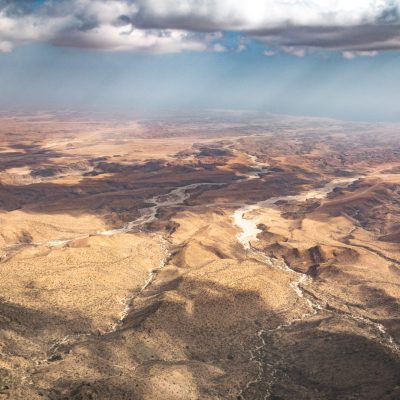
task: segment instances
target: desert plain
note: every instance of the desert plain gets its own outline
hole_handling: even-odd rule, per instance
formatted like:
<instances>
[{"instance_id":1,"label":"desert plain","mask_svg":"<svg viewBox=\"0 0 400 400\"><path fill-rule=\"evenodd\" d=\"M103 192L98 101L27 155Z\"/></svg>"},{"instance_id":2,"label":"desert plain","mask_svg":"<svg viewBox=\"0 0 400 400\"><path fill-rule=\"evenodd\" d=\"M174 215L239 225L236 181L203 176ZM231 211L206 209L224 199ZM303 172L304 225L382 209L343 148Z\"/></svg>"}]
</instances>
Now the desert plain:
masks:
<instances>
[{"instance_id":1,"label":"desert plain","mask_svg":"<svg viewBox=\"0 0 400 400\"><path fill-rule=\"evenodd\" d=\"M272 115L248 112L209 112L195 114L170 114L126 120L68 113L0 114L0 399L161 400L229 399L234 400L400 400L400 126Z\"/></svg>"}]
</instances>

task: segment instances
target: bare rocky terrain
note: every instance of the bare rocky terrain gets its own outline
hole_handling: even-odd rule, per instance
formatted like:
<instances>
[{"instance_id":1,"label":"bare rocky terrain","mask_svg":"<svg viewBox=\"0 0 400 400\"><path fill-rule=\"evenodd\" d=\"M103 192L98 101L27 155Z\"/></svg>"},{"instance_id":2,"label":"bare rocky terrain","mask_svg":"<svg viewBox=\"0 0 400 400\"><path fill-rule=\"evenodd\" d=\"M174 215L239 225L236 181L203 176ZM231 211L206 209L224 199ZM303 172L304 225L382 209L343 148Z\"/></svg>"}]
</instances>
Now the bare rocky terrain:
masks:
<instances>
[{"instance_id":1,"label":"bare rocky terrain","mask_svg":"<svg viewBox=\"0 0 400 400\"><path fill-rule=\"evenodd\" d=\"M153 400L227 399L238 400L397 400L400 396L400 127L395 125L350 123L332 120L277 116L245 112L212 113L192 115L180 114L118 122L74 115L45 114L0 116L0 399Z\"/></svg>"}]
</instances>

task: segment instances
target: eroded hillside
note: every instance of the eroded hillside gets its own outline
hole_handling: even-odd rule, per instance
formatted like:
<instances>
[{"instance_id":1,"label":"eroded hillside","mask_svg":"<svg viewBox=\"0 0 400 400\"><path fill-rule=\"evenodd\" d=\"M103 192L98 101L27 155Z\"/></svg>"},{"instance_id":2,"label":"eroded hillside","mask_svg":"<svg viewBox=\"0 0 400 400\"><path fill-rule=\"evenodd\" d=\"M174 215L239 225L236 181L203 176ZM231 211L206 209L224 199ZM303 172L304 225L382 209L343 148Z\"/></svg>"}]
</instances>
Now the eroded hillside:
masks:
<instances>
[{"instance_id":1,"label":"eroded hillside","mask_svg":"<svg viewBox=\"0 0 400 400\"><path fill-rule=\"evenodd\" d=\"M47 115L2 117L0 157L0 399L146 399L150 400L229 399L243 400L272 399L299 400L400 399L400 235L400 143L398 126L342 123L338 121L227 113L131 122L94 121L71 116L57 117Z\"/></svg>"}]
</instances>

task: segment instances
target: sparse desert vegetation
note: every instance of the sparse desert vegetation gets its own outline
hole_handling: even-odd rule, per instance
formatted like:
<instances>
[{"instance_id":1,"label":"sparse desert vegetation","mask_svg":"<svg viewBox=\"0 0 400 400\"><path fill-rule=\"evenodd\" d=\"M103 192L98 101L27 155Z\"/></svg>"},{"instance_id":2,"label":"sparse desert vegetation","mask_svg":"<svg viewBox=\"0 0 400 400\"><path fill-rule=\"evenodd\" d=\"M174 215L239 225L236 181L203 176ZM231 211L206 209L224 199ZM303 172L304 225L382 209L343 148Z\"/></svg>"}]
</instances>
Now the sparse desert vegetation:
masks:
<instances>
[{"instance_id":1,"label":"sparse desert vegetation","mask_svg":"<svg viewBox=\"0 0 400 400\"><path fill-rule=\"evenodd\" d=\"M398 125L345 123L333 120L274 116L243 112L169 116L118 122L71 115L23 115L1 116L0 129L0 399L133 399L156 400L222 399L347 400L352 399L389 400L400 399L400 146Z\"/></svg>"}]
</instances>

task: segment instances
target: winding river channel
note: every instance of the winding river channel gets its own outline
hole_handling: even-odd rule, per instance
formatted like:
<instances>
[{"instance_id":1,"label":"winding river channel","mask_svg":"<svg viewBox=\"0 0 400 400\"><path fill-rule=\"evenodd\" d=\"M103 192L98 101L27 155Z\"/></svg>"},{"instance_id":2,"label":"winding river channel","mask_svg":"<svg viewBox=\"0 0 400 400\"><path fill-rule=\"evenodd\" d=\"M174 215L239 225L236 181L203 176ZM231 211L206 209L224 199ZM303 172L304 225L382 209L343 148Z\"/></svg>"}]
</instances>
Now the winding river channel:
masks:
<instances>
[{"instance_id":1,"label":"winding river channel","mask_svg":"<svg viewBox=\"0 0 400 400\"><path fill-rule=\"evenodd\" d=\"M302 192L296 195L274 197L251 204L244 205L236 210L232 215L232 219L235 225L240 231L237 238L245 250L252 253L269 267L282 270L294 275L290 286L300 300L304 301L309 311L305 313L299 318L283 323L272 329L261 329L257 334L260 344L254 350L250 351L251 360L259 366L259 372L257 377L248 382L241 392L239 398L246 399L246 392L252 385L256 385L264 381L263 371L265 367L261 352L266 345L265 338L273 333L290 327L299 322L323 312L352 320L366 327L375 336L376 340L396 354L400 355L400 350L399 346L383 325L379 323L362 316L327 307L326 303L308 295L304 288L308 285L312 284L312 280L308 275L292 270L284 260L267 257L264 253L253 248L251 243L257 241L257 235L263 231L258 228L257 211L262 211L263 216L268 218L268 212L275 212L280 209L276 206L276 202L305 202L312 199L322 199L337 188L345 188L361 178L360 176L334 179L321 187ZM268 390L272 387L277 371L273 369L271 382L263 382L268 391L264 395L264 399L270 398L271 394Z\"/></svg>"},{"instance_id":2,"label":"winding river channel","mask_svg":"<svg viewBox=\"0 0 400 400\"><path fill-rule=\"evenodd\" d=\"M244 399L248 388L261 382L265 366L261 354L262 349L266 346L265 337L273 332L287 328L298 322L322 312L337 314L344 318L352 319L368 327L375 335L380 342L393 351L399 353L398 346L382 325L362 316L328 309L324 303L313 297L309 296L303 287L312 284L311 278L307 275L294 271L281 259L270 258L261 252L252 248L251 243L257 241L258 234L262 232L258 227L258 221L257 212L261 210L264 216L277 210L276 203L280 201L291 202L304 202L311 199L323 199L336 188L344 188L361 178L357 177L334 179L320 188L314 188L295 195L274 197L251 204L239 204L238 208L232 214L232 221L239 231L237 239L246 251L253 253L268 267L281 269L292 275L293 279L290 285L297 297L307 305L308 311L299 318L281 324L273 329L262 329L257 333L260 345L251 351L251 360L259 365L259 375L247 384L240 395ZM140 216L133 221L127 223L121 228L96 232L93 234L108 236L144 229L146 225L157 220L160 209L181 206L189 199L193 191L201 187L206 188L226 186L230 183L203 182L191 184L180 187L173 188L166 194L154 196L146 201L147 206L140 209ZM260 178L269 172L269 167L267 163L258 162L256 156L249 156L250 165L254 168L241 179L231 182L236 183ZM157 271L165 266L169 255L167 243L161 236L161 242L166 256L161 260L160 265L149 271L149 275L139 294L151 285L155 277ZM105 334L114 332L119 328L130 311L133 299L131 296L121 300L123 310L118 322ZM50 247L61 247L78 238L66 239L68 240L56 240L40 243L29 243L30 246L46 245ZM266 393L264 399L269 398L270 394ZM86 235L79 238L84 238L91 235Z\"/></svg>"}]
</instances>

